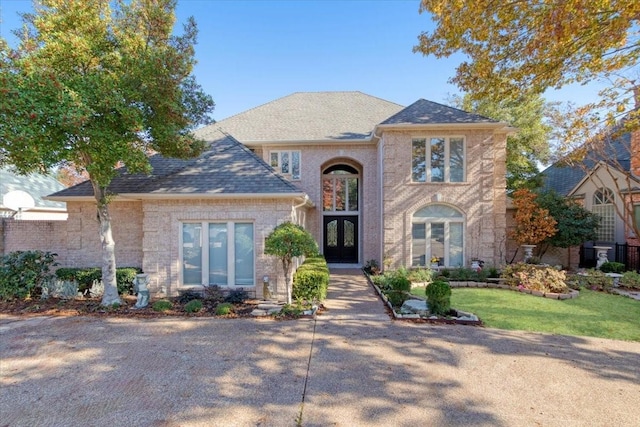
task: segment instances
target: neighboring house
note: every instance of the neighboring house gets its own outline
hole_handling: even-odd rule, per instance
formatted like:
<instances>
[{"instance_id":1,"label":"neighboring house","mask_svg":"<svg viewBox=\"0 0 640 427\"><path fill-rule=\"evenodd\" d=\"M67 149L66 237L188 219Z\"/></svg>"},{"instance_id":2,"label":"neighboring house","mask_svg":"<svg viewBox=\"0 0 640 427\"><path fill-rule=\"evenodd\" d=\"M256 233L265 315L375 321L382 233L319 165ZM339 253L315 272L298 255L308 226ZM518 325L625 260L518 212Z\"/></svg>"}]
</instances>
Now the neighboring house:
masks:
<instances>
[{"instance_id":1,"label":"neighboring house","mask_svg":"<svg viewBox=\"0 0 640 427\"><path fill-rule=\"evenodd\" d=\"M640 130L615 137L605 136L603 152L588 150L583 160L568 166L566 162L559 162L543 170L544 182L543 190L553 190L560 194L577 200L588 210L600 216L600 226L598 232L598 239L594 242L585 242L584 247L588 249L594 246L608 246L612 248L607 255L610 260L617 259L622 262L626 262L626 249L620 249L621 253L614 253L616 245L640 245L640 241L631 227L627 227L628 221L624 221L618 213L624 213L627 206L627 215L633 215L635 222L640 224ZM595 263L593 251L583 252L583 261L585 256Z\"/></svg>"},{"instance_id":2,"label":"neighboring house","mask_svg":"<svg viewBox=\"0 0 640 427\"><path fill-rule=\"evenodd\" d=\"M21 175L13 172L7 168L0 168L0 218L12 218L15 220L63 220L67 219L67 214L65 202L52 201L42 198L54 192L62 190L66 187L54 177L50 175L35 173L27 175ZM34 203L33 207L20 212L2 204L6 194L16 191L24 192L31 196Z\"/></svg>"},{"instance_id":3,"label":"neighboring house","mask_svg":"<svg viewBox=\"0 0 640 427\"><path fill-rule=\"evenodd\" d=\"M443 266L468 266L474 257L496 265L504 259L505 235L505 159L506 135L514 130L501 122L421 99L406 107L358 92L321 92L317 93L295 93L231 117L196 131L198 136L210 142L210 149L194 160L177 160L155 155L150 158L153 172L150 176L122 174L113 181L110 190L116 194L111 205L117 264L139 266L151 276L151 289L171 293L187 287L213 284L254 288L260 297L263 277L276 284L280 293L284 288L278 261L263 254L265 237L283 220L301 224L313 234L329 263L356 266L373 259L381 263L385 259L392 267L429 265L433 257ZM89 182L53 194L48 199L67 202L69 217L65 263L80 266L99 265L101 259L95 206Z\"/></svg>"}]
</instances>

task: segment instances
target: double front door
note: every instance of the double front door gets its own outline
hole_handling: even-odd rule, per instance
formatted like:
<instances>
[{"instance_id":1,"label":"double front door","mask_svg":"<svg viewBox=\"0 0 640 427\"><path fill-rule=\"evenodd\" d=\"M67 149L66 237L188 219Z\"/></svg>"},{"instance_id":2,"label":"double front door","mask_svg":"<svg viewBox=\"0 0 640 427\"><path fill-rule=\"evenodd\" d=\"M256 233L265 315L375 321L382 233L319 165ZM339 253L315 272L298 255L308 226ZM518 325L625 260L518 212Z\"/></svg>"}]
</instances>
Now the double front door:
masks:
<instances>
[{"instance_id":1,"label":"double front door","mask_svg":"<svg viewBox=\"0 0 640 427\"><path fill-rule=\"evenodd\" d=\"M323 243L324 255L328 263L358 263L358 216L332 216L324 216L324 241Z\"/></svg>"}]
</instances>

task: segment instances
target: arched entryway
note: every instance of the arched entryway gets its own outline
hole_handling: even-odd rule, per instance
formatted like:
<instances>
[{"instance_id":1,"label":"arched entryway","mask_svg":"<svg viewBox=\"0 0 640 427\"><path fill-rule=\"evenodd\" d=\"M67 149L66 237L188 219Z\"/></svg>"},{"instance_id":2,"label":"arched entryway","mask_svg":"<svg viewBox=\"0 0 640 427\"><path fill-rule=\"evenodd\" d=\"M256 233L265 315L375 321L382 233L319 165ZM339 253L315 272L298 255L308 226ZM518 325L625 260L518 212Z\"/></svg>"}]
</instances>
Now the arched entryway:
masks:
<instances>
[{"instance_id":1,"label":"arched entryway","mask_svg":"<svg viewBox=\"0 0 640 427\"><path fill-rule=\"evenodd\" d=\"M359 254L360 201L361 197L360 182L361 171L354 165L342 162L326 166L322 171L323 253L328 263L358 263Z\"/></svg>"}]
</instances>

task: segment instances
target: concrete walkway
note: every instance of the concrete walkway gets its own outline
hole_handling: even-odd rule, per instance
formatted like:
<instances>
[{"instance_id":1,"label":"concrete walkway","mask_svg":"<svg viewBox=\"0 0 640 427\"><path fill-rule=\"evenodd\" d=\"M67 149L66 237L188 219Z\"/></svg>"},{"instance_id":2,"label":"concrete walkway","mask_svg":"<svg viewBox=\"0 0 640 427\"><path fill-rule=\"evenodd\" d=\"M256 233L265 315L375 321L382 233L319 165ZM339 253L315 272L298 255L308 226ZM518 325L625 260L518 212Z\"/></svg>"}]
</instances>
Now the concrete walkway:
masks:
<instances>
[{"instance_id":1,"label":"concrete walkway","mask_svg":"<svg viewBox=\"0 0 640 427\"><path fill-rule=\"evenodd\" d=\"M640 343L588 338L513 332L457 325L414 324L390 320L376 296L358 270L333 270L326 312L315 320L277 321L262 319L163 318L150 320L84 317L20 319L0 314L0 425L5 426L384 426L640 426Z\"/></svg>"}]
</instances>

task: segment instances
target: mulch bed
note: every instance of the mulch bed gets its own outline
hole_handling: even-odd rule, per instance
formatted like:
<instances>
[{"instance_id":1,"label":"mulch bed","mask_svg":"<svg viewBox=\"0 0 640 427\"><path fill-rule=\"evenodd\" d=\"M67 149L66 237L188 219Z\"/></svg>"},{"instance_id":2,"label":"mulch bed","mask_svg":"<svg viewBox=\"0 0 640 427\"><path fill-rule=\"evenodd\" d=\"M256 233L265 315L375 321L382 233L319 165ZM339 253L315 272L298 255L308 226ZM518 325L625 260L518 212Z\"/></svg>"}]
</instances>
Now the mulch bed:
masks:
<instances>
[{"instance_id":1,"label":"mulch bed","mask_svg":"<svg viewBox=\"0 0 640 427\"><path fill-rule=\"evenodd\" d=\"M49 298L44 300L36 299L0 301L0 313L23 316L40 316L44 315L55 316L100 316L146 318L158 318L175 316L184 317L203 317L234 318L251 317L251 313L256 307L259 301L255 300L247 300L242 304L234 304L234 311L227 315L220 316L215 314L215 304L203 301L203 309L196 313L188 313L184 311L184 305L176 300L169 299L173 304L172 308L162 312L154 311L152 307L154 300L151 301L147 307L140 309L134 307L137 300L135 296L121 296L122 304L118 307L101 307L99 298L77 298L69 299Z\"/></svg>"}]
</instances>

